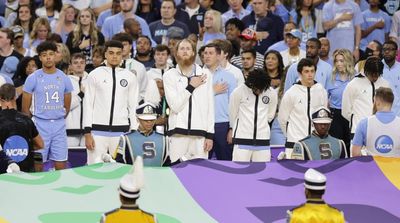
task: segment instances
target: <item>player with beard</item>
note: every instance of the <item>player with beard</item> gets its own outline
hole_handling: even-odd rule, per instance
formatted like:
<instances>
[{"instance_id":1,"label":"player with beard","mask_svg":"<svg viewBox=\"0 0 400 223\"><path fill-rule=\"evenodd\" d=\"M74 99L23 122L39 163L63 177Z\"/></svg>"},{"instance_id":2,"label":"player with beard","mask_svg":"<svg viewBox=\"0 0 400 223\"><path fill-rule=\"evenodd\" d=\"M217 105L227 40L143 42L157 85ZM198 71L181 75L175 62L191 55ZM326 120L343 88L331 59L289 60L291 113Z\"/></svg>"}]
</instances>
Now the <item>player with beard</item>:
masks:
<instances>
[{"instance_id":1,"label":"player with beard","mask_svg":"<svg viewBox=\"0 0 400 223\"><path fill-rule=\"evenodd\" d=\"M196 47L194 43L188 39L184 39L177 44L175 51L175 57L177 61L177 66L167 71L163 77L165 93L168 104L170 108L169 124L167 134L169 137L169 151L171 162L173 163L182 159L206 158L213 145L214 127L214 96L212 78L210 72L194 63L196 54Z\"/></svg>"}]
</instances>

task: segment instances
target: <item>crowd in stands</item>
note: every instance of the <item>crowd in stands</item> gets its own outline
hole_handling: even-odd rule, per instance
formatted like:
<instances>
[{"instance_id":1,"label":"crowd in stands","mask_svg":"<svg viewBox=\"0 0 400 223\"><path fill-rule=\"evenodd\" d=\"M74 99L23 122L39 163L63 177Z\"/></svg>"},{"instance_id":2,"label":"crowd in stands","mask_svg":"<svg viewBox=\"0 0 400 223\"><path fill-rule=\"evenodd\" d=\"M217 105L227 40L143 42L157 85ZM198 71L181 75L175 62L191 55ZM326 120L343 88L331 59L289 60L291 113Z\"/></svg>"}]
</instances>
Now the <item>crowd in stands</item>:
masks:
<instances>
[{"instance_id":1,"label":"crowd in stands","mask_svg":"<svg viewBox=\"0 0 400 223\"><path fill-rule=\"evenodd\" d=\"M285 146L285 152L280 158L320 159L349 157L362 154L396 156L400 154L400 137L394 133L400 109L400 12L400 3L391 0L153 0L9 0L0 9L0 73L0 85L11 84L16 88L15 109L31 116L43 141L33 142L37 134L31 135L27 142L50 152L40 152L43 160L66 161L58 155L50 155L52 147L87 148L88 164L101 162L106 152L114 158L120 148L120 136L133 131L141 132L147 124L136 115L137 105L150 104L141 113L157 114L155 119L146 119L163 138L161 148L165 157L160 160L173 164L187 159L204 158L239 161L271 161L270 146ZM56 141L62 135L48 136L61 130L48 127L56 122L61 118L65 124L66 144ZM0 94L3 112L14 106L4 106L3 100L9 101L15 99L2 97L11 89L8 85ZM46 71L52 71L49 60L54 50L55 83ZM153 154L149 145L137 145L146 154ZM5 151L7 137L0 135L0 143ZM62 91L45 91L58 87L56 83L63 82ZM316 136L321 141L308 144L307 138ZM52 110L62 106L62 112L56 116ZM323 141L328 136L340 141ZM377 129L385 129L385 134L376 133ZM37 87L49 82L42 90ZM53 101L63 104L47 105ZM318 156L312 150L319 150ZM326 118L321 123L318 118Z\"/></svg>"}]
</instances>

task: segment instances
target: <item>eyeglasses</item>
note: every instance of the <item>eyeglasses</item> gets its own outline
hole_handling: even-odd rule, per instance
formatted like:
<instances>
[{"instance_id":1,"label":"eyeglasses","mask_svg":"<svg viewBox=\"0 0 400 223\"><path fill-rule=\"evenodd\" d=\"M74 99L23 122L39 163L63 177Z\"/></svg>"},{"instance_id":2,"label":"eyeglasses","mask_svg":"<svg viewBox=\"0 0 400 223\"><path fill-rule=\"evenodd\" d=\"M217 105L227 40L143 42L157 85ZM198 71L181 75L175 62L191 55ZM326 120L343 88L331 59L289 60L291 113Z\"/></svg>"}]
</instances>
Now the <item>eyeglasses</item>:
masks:
<instances>
[{"instance_id":1,"label":"eyeglasses","mask_svg":"<svg viewBox=\"0 0 400 223\"><path fill-rule=\"evenodd\" d=\"M394 48L383 48L382 51L396 51L396 49Z\"/></svg>"}]
</instances>

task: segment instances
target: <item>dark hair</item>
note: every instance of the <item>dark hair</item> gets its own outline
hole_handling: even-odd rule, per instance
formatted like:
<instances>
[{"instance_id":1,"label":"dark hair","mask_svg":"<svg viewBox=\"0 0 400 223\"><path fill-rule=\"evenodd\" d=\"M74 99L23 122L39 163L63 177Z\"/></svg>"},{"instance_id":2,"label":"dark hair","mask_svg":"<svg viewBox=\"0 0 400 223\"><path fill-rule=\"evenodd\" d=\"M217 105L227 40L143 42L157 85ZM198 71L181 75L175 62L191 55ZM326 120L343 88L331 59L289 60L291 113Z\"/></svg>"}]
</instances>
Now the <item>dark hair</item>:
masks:
<instances>
[{"instance_id":1,"label":"dark hair","mask_svg":"<svg viewBox=\"0 0 400 223\"><path fill-rule=\"evenodd\" d=\"M236 18L232 18L228 20L227 21L225 24L225 30L229 24L233 25L240 30L241 33L245 28L245 25L244 24L240 19Z\"/></svg>"},{"instance_id":2,"label":"dark hair","mask_svg":"<svg viewBox=\"0 0 400 223\"><path fill-rule=\"evenodd\" d=\"M205 48L214 48L217 54L221 54L221 48L218 44L211 42L213 43L207 43L209 44L205 45Z\"/></svg>"},{"instance_id":3,"label":"dark hair","mask_svg":"<svg viewBox=\"0 0 400 223\"><path fill-rule=\"evenodd\" d=\"M370 76L370 75L374 76L378 75L379 78L383 72L383 70L384 66L380 58L372 56L370 57L368 57L365 63L364 68L364 72L366 76Z\"/></svg>"},{"instance_id":4,"label":"dark hair","mask_svg":"<svg viewBox=\"0 0 400 223\"><path fill-rule=\"evenodd\" d=\"M148 36L142 35L140 35L138 36L136 41L138 41L139 38L143 38L147 39L151 47L152 43L151 40Z\"/></svg>"},{"instance_id":5,"label":"dark hair","mask_svg":"<svg viewBox=\"0 0 400 223\"><path fill-rule=\"evenodd\" d=\"M379 98L385 102L391 104L393 104L394 99L394 95L392 89L390 88L385 87L381 87L377 89L375 93L375 97Z\"/></svg>"},{"instance_id":6,"label":"dark hair","mask_svg":"<svg viewBox=\"0 0 400 223\"><path fill-rule=\"evenodd\" d=\"M167 51L167 53L169 56L171 52L170 51L169 47L166 45L162 44L158 44L154 49L155 52L160 52Z\"/></svg>"},{"instance_id":7,"label":"dark hair","mask_svg":"<svg viewBox=\"0 0 400 223\"><path fill-rule=\"evenodd\" d=\"M321 43L319 39L317 38L313 38L315 37L308 39L307 42L313 42L317 44L318 49L322 48L321 47Z\"/></svg>"},{"instance_id":8,"label":"dark hair","mask_svg":"<svg viewBox=\"0 0 400 223\"><path fill-rule=\"evenodd\" d=\"M38 55L39 55L43 52L49 50L56 52L57 52L57 46L54 42L48 41L47 40L43 42L38 45L36 49Z\"/></svg>"},{"instance_id":9,"label":"dark hair","mask_svg":"<svg viewBox=\"0 0 400 223\"><path fill-rule=\"evenodd\" d=\"M103 56L104 59L104 54L105 50L104 52L104 46L102 46L98 45L100 46L95 46L93 49L93 50L92 54L95 55L93 54L98 53Z\"/></svg>"},{"instance_id":10,"label":"dark hair","mask_svg":"<svg viewBox=\"0 0 400 223\"><path fill-rule=\"evenodd\" d=\"M14 86L12 84L6 83L7 84L3 84L0 88L0 99L6 101L10 101L14 99L15 99L16 95L16 90Z\"/></svg>"},{"instance_id":11,"label":"dark hair","mask_svg":"<svg viewBox=\"0 0 400 223\"><path fill-rule=\"evenodd\" d=\"M312 196L316 196L321 197L324 195L325 191L326 190L314 190L306 188Z\"/></svg>"},{"instance_id":12,"label":"dark hair","mask_svg":"<svg viewBox=\"0 0 400 223\"><path fill-rule=\"evenodd\" d=\"M198 54L200 58L201 56L201 55L204 51L205 50L205 46L204 45L200 47L198 51Z\"/></svg>"},{"instance_id":13,"label":"dark hair","mask_svg":"<svg viewBox=\"0 0 400 223\"><path fill-rule=\"evenodd\" d=\"M81 52L77 53L72 54L71 59L71 63L72 61L72 60L77 59L81 59L86 60L86 56Z\"/></svg>"},{"instance_id":14,"label":"dark hair","mask_svg":"<svg viewBox=\"0 0 400 223\"><path fill-rule=\"evenodd\" d=\"M120 199L123 204L136 204L136 202L137 198L129 198L124 196L120 194Z\"/></svg>"},{"instance_id":15,"label":"dark hair","mask_svg":"<svg viewBox=\"0 0 400 223\"><path fill-rule=\"evenodd\" d=\"M133 42L133 38L130 34L126 33L119 33L115 34L112 38L113 41L117 41L122 43L123 42L129 42L129 43L131 46ZM105 50L107 50L106 48Z\"/></svg>"},{"instance_id":16,"label":"dark hair","mask_svg":"<svg viewBox=\"0 0 400 223\"><path fill-rule=\"evenodd\" d=\"M245 53L251 53L254 58L256 58L256 50L254 49L250 49L246 50L242 50L241 55L243 55Z\"/></svg>"},{"instance_id":17,"label":"dark hair","mask_svg":"<svg viewBox=\"0 0 400 223\"><path fill-rule=\"evenodd\" d=\"M16 87L23 85L28 75L26 73L26 69L29 63L29 62L33 60L38 68L42 67L41 66L41 64L36 55L36 57L32 57L29 56L22 58L18 64L16 69L15 74L13 77L13 80ZM22 83L17 83L20 82Z\"/></svg>"},{"instance_id":18,"label":"dark hair","mask_svg":"<svg viewBox=\"0 0 400 223\"><path fill-rule=\"evenodd\" d=\"M8 28L0 28L0 32L2 32L6 34L6 38L10 40L10 45L12 45L14 40L14 34L12 30Z\"/></svg>"},{"instance_id":19,"label":"dark hair","mask_svg":"<svg viewBox=\"0 0 400 223\"><path fill-rule=\"evenodd\" d=\"M395 47L396 51L398 50L398 46L396 42L392 40L387 40L389 41L385 41L383 45L390 44L388 45L393 45ZM374 40L374 42L377 41L375 42L380 42L378 41Z\"/></svg>"},{"instance_id":20,"label":"dark hair","mask_svg":"<svg viewBox=\"0 0 400 223\"><path fill-rule=\"evenodd\" d=\"M110 40L106 42L105 45L104 52L105 52L109 49L107 48L113 47L123 49L123 47L122 42L114 40Z\"/></svg>"},{"instance_id":21,"label":"dark hair","mask_svg":"<svg viewBox=\"0 0 400 223\"><path fill-rule=\"evenodd\" d=\"M32 5L19 5L16 11L17 14L17 18L15 20L13 25L18 25L22 26L21 20L19 18L19 9L22 7L28 7L28 8L30 11L31 17L29 21L29 30L23 30L26 32L31 32L33 28L33 25L37 17L36 18L35 7L33 6L32 8ZM33 1L34 0L31 0L31 3L34 5Z\"/></svg>"},{"instance_id":22,"label":"dark hair","mask_svg":"<svg viewBox=\"0 0 400 223\"><path fill-rule=\"evenodd\" d=\"M271 80L269 76L264 70L259 69L255 69L251 71L250 71L248 76L245 82L246 86L254 90L258 90L265 91L269 88L271 84Z\"/></svg>"},{"instance_id":23,"label":"dark hair","mask_svg":"<svg viewBox=\"0 0 400 223\"><path fill-rule=\"evenodd\" d=\"M296 9L295 9L297 16L296 23L296 27L298 27L302 18L301 12L303 5L304 0L296 0ZM316 19L315 13L314 11L313 4L311 4L311 5L308 9L310 12L312 20L315 27Z\"/></svg>"},{"instance_id":24,"label":"dark hair","mask_svg":"<svg viewBox=\"0 0 400 223\"><path fill-rule=\"evenodd\" d=\"M173 6L176 10L176 4L174 0L162 0L161 3L160 8L161 8L163 3L166 2L172 2L173 4Z\"/></svg>"},{"instance_id":25,"label":"dark hair","mask_svg":"<svg viewBox=\"0 0 400 223\"><path fill-rule=\"evenodd\" d=\"M284 71L284 66L283 59L281 55L278 51L274 50L269 50L264 56L264 62L263 60L264 65L264 69L268 74L268 72L265 61L268 55L270 54L274 54L278 59L278 74L277 78L281 79L283 75Z\"/></svg>"},{"instance_id":26,"label":"dark hair","mask_svg":"<svg viewBox=\"0 0 400 223\"><path fill-rule=\"evenodd\" d=\"M316 72L316 68L317 70L315 63L314 65L314 61L308 58L304 58L300 60L297 66L297 70L300 74L302 71L304 66L305 67L314 67L314 68Z\"/></svg>"},{"instance_id":27,"label":"dark hair","mask_svg":"<svg viewBox=\"0 0 400 223\"><path fill-rule=\"evenodd\" d=\"M227 60L230 60L233 55L233 51L231 42L229 40L221 39L216 39L212 41L212 42L216 44L220 47L223 52L228 54L227 56Z\"/></svg>"},{"instance_id":28,"label":"dark hair","mask_svg":"<svg viewBox=\"0 0 400 223\"><path fill-rule=\"evenodd\" d=\"M133 18L128 18L124 20L123 24L123 28L126 29L132 24L135 22L139 22L135 19Z\"/></svg>"},{"instance_id":29,"label":"dark hair","mask_svg":"<svg viewBox=\"0 0 400 223\"><path fill-rule=\"evenodd\" d=\"M63 43L62 38L59 34L55 33L51 33L47 39L45 40L51 41L57 43Z\"/></svg>"}]
</instances>

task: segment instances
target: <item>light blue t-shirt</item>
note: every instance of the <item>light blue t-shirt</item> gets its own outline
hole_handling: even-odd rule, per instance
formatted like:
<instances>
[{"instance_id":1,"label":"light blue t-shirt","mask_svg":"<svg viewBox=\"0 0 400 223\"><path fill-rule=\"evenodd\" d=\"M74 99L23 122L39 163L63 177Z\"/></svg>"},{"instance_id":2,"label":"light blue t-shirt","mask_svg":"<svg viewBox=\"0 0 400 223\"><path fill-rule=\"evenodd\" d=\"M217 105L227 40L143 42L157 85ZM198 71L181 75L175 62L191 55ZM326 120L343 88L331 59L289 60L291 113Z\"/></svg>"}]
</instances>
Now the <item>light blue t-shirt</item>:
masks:
<instances>
[{"instance_id":1,"label":"light blue t-shirt","mask_svg":"<svg viewBox=\"0 0 400 223\"><path fill-rule=\"evenodd\" d=\"M349 13L353 14L353 19L349 21L344 21L337 24L334 28L330 29L327 33L327 37L330 42L330 52L333 52L337 49L343 48L351 51L352 52L354 51L355 35L355 26L363 24L363 17L359 6L351 0L347 0L343 3L339 4L334 0L332 0L324 4L323 11L323 22L331 21L339 17L345 13Z\"/></svg>"},{"instance_id":2,"label":"light blue t-shirt","mask_svg":"<svg viewBox=\"0 0 400 223\"><path fill-rule=\"evenodd\" d=\"M392 110L396 115L400 116L400 63L396 61L394 65L390 68L389 67L385 62L386 61L382 60L383 64L384 64L383 75L382 75L384 79L388 81L393 91L394 97L394 101L392 106Z\"/></svg>"},{"instance_id":3,"label":"light blue t-shirt","mask_svg":"<svg viewBox=\"0 0 400 223\"><path fill-rule=\"evenodd\" d=\"M367 142L366 136L367 138L368 121L368 117L363 119L358 123L355 133L352 143L353 145L360 146L365 146ZM387 124L393 121L396 117L395 113L391 112L377 112L375 115L379 121L385 124Z\"/></svg>"},{"instance_id":4,"label":"light blue t-shirt","mask_svg":"<svg viewBox=\"0 0 400 223\"><path fill-rule=\"evenodd\" d=\"M23 89L26 92L32 94L34 98L33 103L34 109L33 116L41 119L54 120L64 118L65 114L64 103L64 95L73 91L73 86L70 79L60 70L56 69L56 72L52 74L47 74L41 69L40 69L29 75L25 82Z\"/></svg>"},{"instance_id":5,"label":"light blue t-shirt","mask_svg":"<svg viewBox=\"0 0 400 223\"><path fill-rule=\"evenodd\" d=\"M313 21L310 14L310 16L306 17L302 17L298 25L297 25L298 29L302 32L302 43L304 43L305 44L308 39L317 37L316 28L316 21ZM290 13L290 15L292 18L295 24L297 24L297 13L296 10L293 9ZM308 26L307 28L306 24L313 24L312 26Z\"/></svg>"},{"instance_id":6,"label":"light blue t-shirt","mask_svg":"<svg viewBox=\"0 0 400 223\"><path fill-rule=\"evenodd\" d=\"M382 45L385 41L385 34L389 33L390 31L391 23L391 19L388 14L380 10L376 13L373 12L369 9L361 13L363 14L364 21L361 26L361 29L364 30L372 26L376 23L380 21L384 21L385 25L383 29L376 29L372 31L369 35L361 39L360 48L364 51L368 44L368 43L374 40L375 40L379 41Z\"/></svg>"},{"instance_id":7,"label":"light blue t-shirt","mask_svg":"<svg viewBox=\"0 0 400 223\"><path fill-rule=\"evenodd\" d=\"M331 65L320 59L319 58L317 65L315 78L313 79L319 83L326 88L326 87L328 83L331 79L332 68ZM299 75L297 71L298 62L293 64L289 67L286 77L286 79L284 88L284 92L285 92L300 79Z\"/></svg>"},{"instance_id":8,"label":"light blue t-shirt","mask_svg":"<svg viewBox=\"0 0 400 223\"><path fill-rule=\"evenodd\" d=\"M330 107L333 108L337 109L341 109L342 105L342 100L343 92L350 80L348 79L344 81L340 79L340 75L338 74L337 73L335 80L330 79L327 83L326 89L328 93L329 103Z\"/></svg>"},{"instance_id":9,"label":"light blue t-shirt","mask_svg":"<svg viewBox=\"0 0 400 223\"><path fill-rule=\"evenodd\" d=\"M101 26L105 23L104 22L107 18L112 16L112 12L111 9L108 9L104 11L99 14L97 21L97 27L103 27Z\"/></svg>"},{"instance_id":10,"label":"light blue t-shirt","mask_svg":"<svg viewBox=\"0 0 400 223\"><path fill-rule=\"evenodd\" d=\"M215 106L215 123L220 123L229 122L229 102L230 96L234 89L236 88L237 84L233 74L223 69L217 68L217 70L213 75L213 84L222 83L226 83L228 86L228 90L224 93L218 94L214 96L215 102L214 100Z\"/></svg>"},{"instance_id":11,"label":"light blue t-shirt","mask_svg":"<svg viewBox=\"0 0 400 223\"><path fill-rule=\"evenodd\" d=\"M226 38L225 34L221 33L210 33L206 32L204 33L203 42L204 44L208 44L211 41L217 39L226 39Z\"/></svg>"},{"instance_id":12,"label":"light blue t-shirt","mask_svg":"<svg viewBox=\"0 0 400 223\"><path fill-rule=\"evenodd\" d=\"M284 51L288 49L288 45L283 41L285 40L280 40L282 41L277 42L269 47L266 52L270 51L271 50L275 50L279 52ZM300 46L300 50L301 49L305 51L306 49L306 44L303 42L301 42Z\"/></svg>"}]
</instances>

